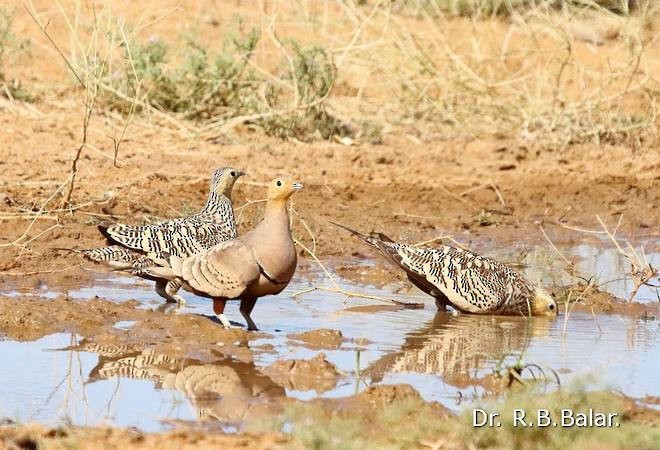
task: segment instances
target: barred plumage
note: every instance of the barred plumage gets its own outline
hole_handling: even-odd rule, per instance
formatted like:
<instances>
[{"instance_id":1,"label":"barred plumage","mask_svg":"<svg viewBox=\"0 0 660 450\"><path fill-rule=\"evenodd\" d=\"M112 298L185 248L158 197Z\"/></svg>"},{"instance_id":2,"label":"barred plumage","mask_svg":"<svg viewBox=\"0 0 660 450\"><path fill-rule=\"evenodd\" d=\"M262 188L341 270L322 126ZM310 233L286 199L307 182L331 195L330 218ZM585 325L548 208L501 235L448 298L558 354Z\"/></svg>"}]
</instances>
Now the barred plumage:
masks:
<instances>
[{"instance_id":1,"label":"barred plumage","mask_svg":"<svg viewBox=\"0 0 660 450\"><path fill-rule=\"evenodd\" d=\"M464 315L456 317L446 314L438 313L432 320L419 329L407 334L400 351L383 356L371 364L366 370L371 376L373 382L379 382L387 373L415 373L436 374L442 377L445 382L460 387L478 383L484 369L491 367L508 356L515 358L521 353L531 336L546 336L551 326L548 321L529 321L515 317L505 318L492 316ZM477 333L480 338L475 340Z\"/></svg>"},{"instance_id":2,"label":"barred plumage","mask_svg":"<svg viewBox=\"0 0 660 450\"><path fill-rule=\"evenodd\" d=\"M128 248L117 245L80 251L86 258L92 261L105 264L115 269L134 269L148 267L154 264L148 257Z\"/></svg>"},{"instance_id":3,"label":"barred plumage","mask_svg":"<svg viewBox=\"0 0 660 450\"><path fill-rule=\"evenodd\" d=\"M504 264L490 258L481 256L471 251L443 245L436 248L422 247L397 243L380 233L377 237L366 236L343 225L335 224L357 236L367 243L379 249L388 261L405 271L410 281L426 293L434 297L439 308L449 304L461 311L478 314L525 315L557 315L557 306L552 297L540 288L536 288L528 281Z\"/></svg>"},{"instance_id":4,"label":"barred plumage","mask_svg":"<svg viewBox=\"0 0 660 450\"><path fill-rule=\"evenodd\" d=\"M228 167L217 170L211 180L209 196L205 205L200 211L192 215L155 224L135 226L118 223L102 222L99 226L100 231L111 241L122 246L138 251L143 254L148 254L153 258L162 259L164 253L182 257L189 256L224 241L234 239L237 235L235 220L231 200L231 193L234 183L243 173Z\"/></svg>"},{"instance_id":5,"label":"barred plumage","mask_svg":"<svg viewBox=\"0 0 660 450\"><path fill-rule=\"evenodd\" d=\"M93 261L105 264L115 269L126 270L135 275L156 281L156 292L168 301L184 303L183 298L177 293L182 284L179 279L166 280L147 274L145 270L172 256L185 257L193 255L220 243L237 237L236 225L231 200L231 193L235 182L243 173L230 167L224 167L216 171L211 179L208 199L204 207L198 212L189 216L170 220L155 224L136 226L118 223L102 222L98 225L99 230L112 245L101 248L80 251L84 256Z\"/></svg>"},{"instance_id":6,"label":"barred plumage","mask_svg":"<svg viewBox=\"0 0 660 450\"><path fill-rule=\"evenodd\" d=\"M123 355L119 349L127 346L116 346L112 357L101 356L98 363L89 374L88 381L93 382L101 379L124 378L147 380L154 382L158 388L177 390L186 396L198 411L200 418L208 419L241 420L257 403L262 404L269 398L285 398L285 390L269 378L258 371L253 363L243 363L229 358L211 363L185 358L177 358L148 349L134 351L130 349ZM103 346L107 354L109 346Z\"/></svg>"}]
</instances>

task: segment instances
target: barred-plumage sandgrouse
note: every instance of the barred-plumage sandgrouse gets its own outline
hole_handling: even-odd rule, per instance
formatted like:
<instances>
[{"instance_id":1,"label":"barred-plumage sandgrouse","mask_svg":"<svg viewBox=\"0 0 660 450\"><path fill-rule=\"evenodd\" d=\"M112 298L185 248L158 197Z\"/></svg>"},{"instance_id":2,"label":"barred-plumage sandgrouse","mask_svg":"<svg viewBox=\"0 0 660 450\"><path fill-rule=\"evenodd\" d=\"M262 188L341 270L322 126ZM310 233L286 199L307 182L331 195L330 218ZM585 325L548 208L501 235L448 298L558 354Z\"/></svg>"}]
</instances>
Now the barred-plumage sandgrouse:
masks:
<instances>
[{"instance_id":1,"label":"barred-plumage sandgrouse","mask_svg":"<svg viewBox=\"0 0 660 450\"><path fill-rule=\"evenodd\" d=\"M531 337L542 337L548 334L552 326L551 321L541 320L529 321L522 317L503 317L480 315L461 315L457 317L438 312L433 319L418 329L408 333L398 351L384 355L369 365L365 372L371 376L373 382L380 382L385 375L393 373L407 373L436 374L441 376L444 382L461 388L480 383L483 375L483 371L508 357L519 355L523 352Z\"/></svg>"},{"instance_id":2,"label":"barred-plumage sandgrouse","mask_svg":"<svg viewBox=\"0 0 660 450\"><path fill-rule=\"evenodd\" d=\"M553 298L542 288L533 286L530 282L504 264L490 258L481 256L470 251L443 245L436 248L409 245L397 243L380 233L376 236L367 236L345 226L335 224L357 236L365 242L379 249L389 262L405 271L410 281L424 292L434 297L439 310L449 304L461 311L475 314L528 315L557 315L557 305Z\"/></svg>"},{"instance_id":3,"label":"barred-plumage sandgrouse","mask_svg":"<svg viewBox=\"0 0 660 450\"><path fill-rule=\"evenodd\" d=\"M247 323L249 331L257 329L250 316L252 310L259 297L278 294L287 286L295 271L297 258L286 207L286 202L294 192L303 188L302 184L283 178L277 178L270 183L268 189L268 197L263 220L253 229L244 235L233 240L221 243L207 250L188 257L170 256L165 263L158 261L159 266L145 269L146 274L159 278L184 280L183 288L199 295L213 299L215 313L226 329L232 327L223 313L227 300L241 300L240 310Z\"/></svg>"},{"instance_id":4,"label":"barred-plumage sandgrouse","mask_svg":"<svg viewBox=\"0 0 660 450\"><path fill-rule=\"evenodd\" d=\"M231 200L232 189L237 179L245 173L229 167L224 167L215 171L210 183L210 192L205 206L198 212L189 216L170 220L155 224L135 226L118 223L102 222L98 225L99 230L113 245L106 247L81 251L83 255L93 261L105 264L115 269L126 270L138 276L156 281L155 291L169 302L185 303L184 299L177 293L183 283L177 278L166 280L146 273L144 269L156 265L155 261L164 261L164 254L171 256L186 257L202 251L220 243L237 237L236 225Z\"/></svg>"},{"instance_id":5,"label":"barred-plumage sandgrouse","mask_svg":"<svg viewBox=\"0 0 660 450\"><path fill-rule=\"evenodd\" d=\"M153 381L159 389L175 390L183 394L198 411L198 418L238 422L251 415L262 407L267 408L270 400L285 397L285 389L258 370L253 362L245 363L228 357L214 362L205 362L189 358L176 358L149 348L143 349L126 349L126 345L117 346L113 350L111 345L103 345L106 354L111 349L111 356L100 352L97 365L89 373L87 383L92 383L98 380L120 378L127 378ZM91 342L84 342L70 349L97 352L98 345Z\"/></svg>"}]
</instances>

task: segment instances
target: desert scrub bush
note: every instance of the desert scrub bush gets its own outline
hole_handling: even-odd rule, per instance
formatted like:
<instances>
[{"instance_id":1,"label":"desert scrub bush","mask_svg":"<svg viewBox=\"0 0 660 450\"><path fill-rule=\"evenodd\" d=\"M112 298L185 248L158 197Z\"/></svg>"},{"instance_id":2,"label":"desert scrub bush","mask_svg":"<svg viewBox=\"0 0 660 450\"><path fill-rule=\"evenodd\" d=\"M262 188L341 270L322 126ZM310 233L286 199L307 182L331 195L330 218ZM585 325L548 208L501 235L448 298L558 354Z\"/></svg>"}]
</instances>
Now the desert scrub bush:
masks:
<instances>
[{"instance_id":1,"label":"desert scrub bush","mask_svg":"<svg viewBox=\"0 0 660 450\"><path fill-rule=\"evenodd\" d=\"M253 98L253 86L256 82L245 69L257 42L256 33L253 29L246 37L237 38L223 44L222 49L213 56L195 40L194 36L187 36L181 51L182 56L178 62L171 56L167 43L156 37L152 37L146 42L123 43L125 60L124 70L110 74L110 85L124 95L120 97L114 96L108 100L111 107L126 112L130 107L130 99L137 97L144 102L161 110L182 114L187 119L205 119L219 113L224 108L240 111L249 111Z\"/></svg>"},{"instance_id":2,"label":"desert scrub bush","mask_svg":"<svg viewBox=\"0 0 660 450\"><path fill-rule=\"evenodd\" d=\"M13 11L0 6L0 96L4 97L10 100L15 100L30 101L34 99L32 95L27 91L19 79L7 79L7 75L3 72L6 57L10 50L14 49L17 45L17 38L11 31L11 27L13 19ZM18 48L22 47L25 43L18 43Z\"/></svg>"},{"instance_id":3,"label":"desert scrub bush","mask_svg":"<svg viewBox=\"0 0 660 450\"><path fill-rule=\"evenodd\" d=\"M294 89L285 89L271 85L266 97L268 109L277 109L279 105L292 104L291 113L283 115L277 115L258 121L268 134L278 136L283 138L314 135L318 138L328 139L335 135L342 136L352 135L351 129L326 111L322 104L324 99L329 95L336 78L336 70L324 49L317 46L303 48L293 41L291 45L293 55L289 57L288 64L280 69L280 77L291 85Z\"/></svg>"},{"instance_id":4,"label":"desert scrub bush","mask_svg":"<svg viewBox=\"0 0 660 450\"><path fill-rule=\"evenodd\" d=\"M275 75L255 71L250 65L259 37L257 30L253 29L246 33L230 35L216 52L210 51L193 36L186 36L179 55L173 54L166 43L154 36L145 43L123 43L124 62L119 70L109 71L105 101L110 108L127 113L134 104L133 99L138 99L141 105L148 105L163 111L180 114L185 119L221 124L239 116L247 116L246 125L263 129L267 134L287 138L308 139L350 134L350 130L325 111L323 103L330 93L336 77L334 65L325 51L319 47L304 48L294 43L290 44L291 54Z\"/></svg>"}]
</instances>

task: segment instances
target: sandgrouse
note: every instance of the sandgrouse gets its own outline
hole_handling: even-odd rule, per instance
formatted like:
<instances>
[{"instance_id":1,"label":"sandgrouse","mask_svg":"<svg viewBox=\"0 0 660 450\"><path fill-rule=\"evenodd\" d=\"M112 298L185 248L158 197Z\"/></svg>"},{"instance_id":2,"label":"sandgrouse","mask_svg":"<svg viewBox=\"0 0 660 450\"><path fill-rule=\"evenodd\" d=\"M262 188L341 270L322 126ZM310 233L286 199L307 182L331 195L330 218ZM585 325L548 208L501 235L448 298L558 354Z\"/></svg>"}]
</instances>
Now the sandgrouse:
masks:
<instances>
[{"instance_id":1,"label":"sandgrouse","mask_svg":"<svg viewBox=\"0 0 660 450\"><path fill-rule=\"evenodd\" d=\"M136 226L104 221L97 225L100 231L112 245L105 247L80 251L84 256L93 261L105 264L115 269L125 270L137 276L156 281L155 291L169 302L186 303L178 293L182 283L179 278L164 279L147 273L146 269L163 260L163 255L185 257L198 253L220 243L237 237L236 225L231 200L232 189L237 179L245 173L229 167L224 167L215 171L210 183L209 195L205 206L198 212L192 215L149 225Z\"/></svg>"},{"instance_id":2,"label":"sandgrouse","mask_svg":"<svg viewBox=\"0 0 660 450\"><path fill-rule=\"evenodd\" d=\"M490 258L481 256L470 251L443 245L433 248L396 243L380 232L375 236L367 236L340 224L334 224L354 234L368 244L377 248L389 262L405 271L409 280L421 290L435 298L438 309L443 309L448 303L460 311L477 314L521 315L546 315L555 316L557 312L556 302L546 291L539 287L535 287L527 280L504 264Z\"/></svg>"},{"instance_id":3,"label":"sandgrouse","mask_svg":"<svg viewBox=\"0 0 660 450\"><path fill-rule=\"evenodd\" d=\"M301 184L285 178L277 178L268 185L268 196L263 220L254 228L242 236L230 241L220 243L209 249L187 257L172 255L165 255L165 261L157 261L158 266L150 267L145 270L148 275L158 278L184 280L183 288L203 297L212 298L214 312L225 328L231 328L230 323L223 313L227 300L240 300L240 311L247 323L249 331L257 328L250 315L258 298L279 293L287 286L296 269L297 258L286 207L287 201L293 193L304 188Z\"/></svg>"}]
</instances>

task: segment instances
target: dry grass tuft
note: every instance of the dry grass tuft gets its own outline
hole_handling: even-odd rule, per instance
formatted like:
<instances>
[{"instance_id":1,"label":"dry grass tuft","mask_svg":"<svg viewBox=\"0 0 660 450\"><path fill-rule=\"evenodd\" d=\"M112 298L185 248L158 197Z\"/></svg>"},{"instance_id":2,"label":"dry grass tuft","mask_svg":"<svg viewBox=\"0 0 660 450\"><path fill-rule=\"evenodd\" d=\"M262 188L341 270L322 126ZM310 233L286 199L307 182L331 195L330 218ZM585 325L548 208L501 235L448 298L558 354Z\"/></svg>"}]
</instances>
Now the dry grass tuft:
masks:
<instances>
[{"instance_id":1,"label":"dry grass tuft","mask_svg":"<svg viewBox=\"0 0 660 450\"><path fill-rule=\"evenodd\" d=\"M424 32L414 32L408 19L394 18L399 37L397 51L412 56L400 77L399 100L408 122L425 123L425 133L443 136L461 134L471 136L490 135L513 138L521 142L557 149L585 142L621 144L636 148L655 136L656 104L657 92L651 88L654 84L645 56L646 49L658 38L647 32L647 27L659 17L657 5L641 9L636 15L617 15L604 8L582 8L566 6L560 11L545 7L517 9L506 22L493 16L457 20L449 18L437 2L410 2L416 5L416 18ZM595 49L608 42L608 49Z\"/></svg>"},{"instance_id":2,"label":"dry grass tuft","mask_svg":"<svg viewBox=\"0 0 660 450\"><path fill-rule=\"evenodd\" d=\"M292 8L287 2L259 3L253 15L223 24L224 41L216 48L189 31L173 42L146 33L162 17L179 14L178 7L147 23L125 23L113 16L106 19L108 42L96 38L90 47L81 46L84 34L95 35L95 21L79 10L66 23L82 24L71 30L75 45L68 53L71 66L86 65L79 50L108 58L98 75L101 101L108 111L136 111L160 119L186 135L210 137L227 133L240 124L282 138L305 140L335 138L348 146L356 142L381 143L385 134L402 133L419 142L441 139L487 137L511 139L545 149L558 149L585 142L624 145L637 150L655 140L657 84L652 75L652 57L647 51L657 45L660 6L654 2L621 0L560 2L545 0L413 0L370 3L346 0L330 7L306 2L303 8Z\"/></svg>"},{"instance_id":3,"label":"dry grass tuft","mask_svg":"<svg viewBox=\"0 0 660 450\"><path fill-rule=\"evenodd\" d=\"M285 138L307 139L314 138L328 139L335 135L348 136L351 130L329 114L322 104L330 94L336 78L335 65L323 48L316 46L303 46L292 40L288 45L277 41L285 56L273 74L266 74L252 68L254 54L261 34L254 28L241 34L239 25L236 30L228 31L220 50L212 51L192 35L186 36L182 45L170 46L154 35L144 44L133 40L123 43L123 58L107 68L103 80L106 106L124 112L129 111L137 98L139 111L147 106L176 115L183 119L204 122L203 131L242 124L261 129L267 134Z\"/></svg>"}]
</instances>

